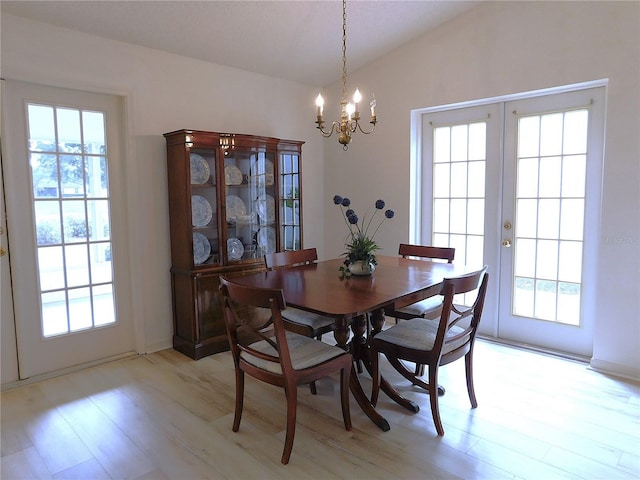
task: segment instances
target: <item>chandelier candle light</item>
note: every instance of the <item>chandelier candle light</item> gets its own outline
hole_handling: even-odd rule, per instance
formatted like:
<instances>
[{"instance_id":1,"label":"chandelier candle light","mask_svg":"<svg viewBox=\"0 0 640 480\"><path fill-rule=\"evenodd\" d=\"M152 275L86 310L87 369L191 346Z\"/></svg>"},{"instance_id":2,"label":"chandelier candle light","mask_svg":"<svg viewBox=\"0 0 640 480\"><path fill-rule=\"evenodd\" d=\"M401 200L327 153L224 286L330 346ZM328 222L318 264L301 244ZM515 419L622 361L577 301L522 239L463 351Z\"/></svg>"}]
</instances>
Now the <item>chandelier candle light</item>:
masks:
<instances>
[{"instance_id":1,"label":"chandelier candle light","mask_svg":"<svg viewBox=\"0 0 640 480\"><path fill-rule=\"evenodd\" d=\"M316 97L317 115L316 125L323 137L330 137L334 132L339 134L338 139L339 143L343 145L343 150L347 151L348 145L351 141L351 135L358 130L364 134L369 134L374 132L377 121L375 110L376 104L375 95L370 103L371 117L370 123L373 125L370 131L364 131L360 123L360 114L357 106L363 97L357 87L353 95L353 103L347 101L346 97L347 83L346 50L346 0L343 0L343 25L342 48L342 61L343 65L342 78L342 83L341 120L332 122L330 130L326 131L324 129L323 110L324 100L321 94Z\"/></svg>"}]
</instances>

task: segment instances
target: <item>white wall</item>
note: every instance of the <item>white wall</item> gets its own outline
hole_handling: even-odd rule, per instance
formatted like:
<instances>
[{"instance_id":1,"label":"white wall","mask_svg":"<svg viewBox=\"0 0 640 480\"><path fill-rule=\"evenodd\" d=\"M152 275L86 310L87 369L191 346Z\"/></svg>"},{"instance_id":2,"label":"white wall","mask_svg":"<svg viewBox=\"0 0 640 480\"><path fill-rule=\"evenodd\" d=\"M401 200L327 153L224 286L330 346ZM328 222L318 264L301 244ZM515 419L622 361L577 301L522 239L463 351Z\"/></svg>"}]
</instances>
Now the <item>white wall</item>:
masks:
<instances>
[{"instance_id":1,"label":"white wall","mask_svg":"<svg viewBox=\"0 0 640 480\"><path fill-rule=\"evenodd\" d=\"M329 257L343 252L342 237L333 232L344 230L341 217L330 205L329 197L335 194L348 195L360 206L381 197L400 214L381 229L377 237L387 254L396 254L398 242L408 240L409 212L410 110L480 99L608 78L607 116L599 266L597 312L592 366L640 378L640 12L640 2L496 2L482 5L362 69L349 75L349 90L357 85L364 94L376 93L379 121L376 133L367 137L358 134L345 154L335 140L326 145L325 246ZM333 118L328 106L339 101L341 85L336 84L325 94L327 118ZM483 315L485 329L496 317Z\"/></svg>"},{"instance_id":2,"label":"white wall","mask_svg":"<svg viewBox=\"0 0 640 480\"><path fill-rule=\"evenodd\" d=\"M131 270L136 316L144 319L141 351L150 351L171 346L172 326L170 283L170 256L165 142L162 134L182 128L253 134L305 141L302 149L304 238L305 245L318 247L320 256L324 255L323 244L316 239L323 239L324 206L320 200L324 194L323 177L323 143L313 128L314 100L318 87L306 86L230 68L198 61L66 30L8 15L2 15L2 74L5 78L125 96L128 109L129 156L127 165L129 217L128 221L131 240ZM3 384L16 379L4 375L13 359L4 357L13 339L3 335Z\"/></svg>"}]
</instances>

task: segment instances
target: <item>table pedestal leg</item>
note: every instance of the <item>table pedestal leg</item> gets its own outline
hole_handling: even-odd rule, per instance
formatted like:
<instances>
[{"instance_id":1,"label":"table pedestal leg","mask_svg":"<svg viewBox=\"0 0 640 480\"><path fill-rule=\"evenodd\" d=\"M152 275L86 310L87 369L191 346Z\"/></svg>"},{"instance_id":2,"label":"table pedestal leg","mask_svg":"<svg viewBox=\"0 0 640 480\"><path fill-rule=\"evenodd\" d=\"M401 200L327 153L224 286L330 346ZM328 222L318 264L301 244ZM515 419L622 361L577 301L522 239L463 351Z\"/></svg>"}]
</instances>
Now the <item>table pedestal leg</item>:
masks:
<instances>
[{"instance_id":1,"label":"table pedestal leg","mask_svg":"<svg viewBox=\"0 0 640 480\"><path fill-rule=\"evenodd\" d=\"M381 378L381 388L385 394L397 403L407 409L415 413L418 413L420 409L419 404L403 397L395 390L391 384L382 377ZM381 309L371 313L372 332L372 336L374 336L381 331L384 323L384 311ZM368 348L361 348L361 355L362 360L370 374L372 374L371 366L368 355Z\"/></svg>"},{"instance_id":2,"label":"table pedestal leg","mask_svg":"<svg viewBox=\"0 0 640 480\"><path fill-rule=\"evenodd\" d=\"M362 360L366 349L366 340L364 336L366 329L366 316L359 316L351 320L351 326L354 336L351 342L347 343L349 321L345 318L336 319L336 328L334 334L338 346L350 351L356 364ZM352 370L350 382L350 390L355 400L363 411L381 430L386 431L390 430L389 423L375 409L366 395L359 380L355 366L352 366Z\"/></svg>"}]
</instances>

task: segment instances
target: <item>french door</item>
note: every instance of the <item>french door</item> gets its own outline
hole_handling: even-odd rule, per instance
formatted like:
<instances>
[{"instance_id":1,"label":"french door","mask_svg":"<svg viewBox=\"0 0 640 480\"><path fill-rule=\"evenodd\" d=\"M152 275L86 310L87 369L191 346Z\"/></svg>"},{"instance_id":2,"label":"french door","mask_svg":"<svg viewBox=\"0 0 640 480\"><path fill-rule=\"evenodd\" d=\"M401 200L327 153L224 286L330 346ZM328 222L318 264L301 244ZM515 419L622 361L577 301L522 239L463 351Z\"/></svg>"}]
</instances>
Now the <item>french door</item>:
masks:
<instances>
[{"instance_id":1,"label":"french door","mask_svg":"<svg viewBox=\"0 0 640 480\"><path fill-rule=\"evenodd\" d=\"M504 197L501 222L502 242L500 285L499 336L523 342L586 356L592 355L592 336L596 297L597 259L603 155L604 111L604 87L508 102L505 115L505 146L504 179Z\"/></svg>"},{"instance_id":2,"label":"french door","mask_svg":"<svg viewBox=\"0 0 640 480\"><path fill-rule=\"evenodd\" d=\"M597 257L598 227L604 127L604 87L600 87L429 113L423 116L422 224L420 242L456 247L456 260L474 265L487 264L492 278L484 314L495 320L488 333L504 339L585 356L591 355Z\"/></svg>"},{"instance_id":3,"label":"french door","mask_svg":"<svg viewBox=\"0 0 640 480\"><path fill-rule=\"evenodd\" d=\"M6 80L3 85L3 135L5 152L3 159L15 317L19 374L21 379L111 357L134 350L126 228L123 154L121 129L123 115L121 101L118 97L41 86Z\"/></svg>"}]
</instances>

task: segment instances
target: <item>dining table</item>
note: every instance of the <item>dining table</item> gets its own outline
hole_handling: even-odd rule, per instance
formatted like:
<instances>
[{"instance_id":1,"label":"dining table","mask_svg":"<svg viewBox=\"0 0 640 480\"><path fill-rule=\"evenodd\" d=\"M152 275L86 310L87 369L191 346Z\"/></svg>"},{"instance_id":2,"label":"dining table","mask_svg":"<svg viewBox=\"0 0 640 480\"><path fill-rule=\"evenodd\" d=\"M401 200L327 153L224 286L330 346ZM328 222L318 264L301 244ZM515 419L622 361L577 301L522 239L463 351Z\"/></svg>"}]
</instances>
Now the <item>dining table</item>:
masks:
<instances>
[{"instance_id":1,"label":"dining table","mask_svg":"<svg viewBox=\"0 0 640 480\"><path fill-rule=\"evenodd\" d=\"M451 264L434 261L377 255L377 263L375 271L371 275L343 277L338 269L345 264L343 257L302 265L275 269L233 278L235 282L254 287L283 289L286 304L297 308L335 318L334 334L337 345L350 351L355 359L350 384L350 391L365 414L384 432L390 429L389 423L373 406L364 391L359 376L362 372L362 364L370 372L367 343L367 338L381 331L385 320L384 309L395 310L440 293L442 282L446 278L469 273L470 269L463 265ZM401 396L383 377L380 384L383 392L400 405L416 414L419 410L419 404ZM349 336L349 327L353 335Z\"/></svg>"}]
</instances>

